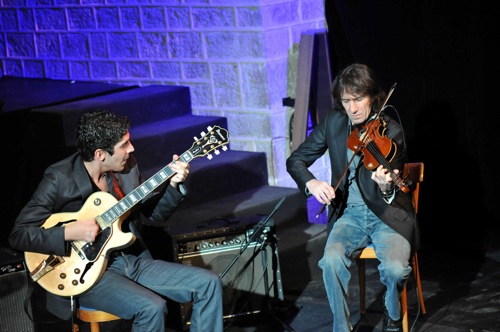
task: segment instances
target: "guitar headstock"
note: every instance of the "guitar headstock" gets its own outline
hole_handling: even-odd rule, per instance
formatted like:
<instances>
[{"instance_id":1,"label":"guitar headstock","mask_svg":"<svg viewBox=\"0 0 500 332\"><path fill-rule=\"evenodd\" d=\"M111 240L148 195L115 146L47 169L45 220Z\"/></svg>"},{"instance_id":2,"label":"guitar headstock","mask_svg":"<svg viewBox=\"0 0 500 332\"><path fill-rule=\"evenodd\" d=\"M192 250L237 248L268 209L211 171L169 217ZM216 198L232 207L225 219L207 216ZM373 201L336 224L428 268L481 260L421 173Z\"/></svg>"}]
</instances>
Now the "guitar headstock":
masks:
<instances>
[{"instance_id":1,"label":"guitar headstock","mask_svg":"<svg viewBox=\"0 0 500 332\"><path fill-rule=\"evenodd\" d=\"M211 127L207 127L208 133L201 132L201 138L194 137L195 142L189 150L191 154L193 159L199 157L207 156L208 159L212 159L211 151L217 155L221 152L217 149L221 147L223 151L227 151L228 138L228 134L227 130L217 126Z\"/></svg>"}]
</instances>

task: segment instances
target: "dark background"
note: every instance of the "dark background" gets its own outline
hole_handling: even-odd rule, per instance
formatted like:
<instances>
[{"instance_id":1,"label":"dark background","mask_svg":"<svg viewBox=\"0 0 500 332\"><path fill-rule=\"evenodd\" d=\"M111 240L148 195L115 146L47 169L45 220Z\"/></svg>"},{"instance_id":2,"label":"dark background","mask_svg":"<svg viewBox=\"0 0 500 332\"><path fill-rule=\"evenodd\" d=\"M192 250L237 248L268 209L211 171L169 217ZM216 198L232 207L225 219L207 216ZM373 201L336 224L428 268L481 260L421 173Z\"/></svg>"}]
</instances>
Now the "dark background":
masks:
<instances>
[{"instance_id":1,"label":"dark background","mask_svg":"<svg viewBox=\"0 0 500 332\"><path fill-rule=\"evenodd\" d=\"M325 2L333 76L348 64L355 62L365 63L373 68L386 91L397 81L397 87L387 104L396 108L407 136L409 161L422 161L426 164L420 214L423 245L442 246L461 244L475 253L481 252L488 244L484 242L491 227L498 228L498 187L500 183L494 160L495 149L500 141L497 136L499 120L498 110L499 32L500 4L494 1L469 1L464 3L447 1L346 1L338 0Z\"/></svg>"}]
</instances>

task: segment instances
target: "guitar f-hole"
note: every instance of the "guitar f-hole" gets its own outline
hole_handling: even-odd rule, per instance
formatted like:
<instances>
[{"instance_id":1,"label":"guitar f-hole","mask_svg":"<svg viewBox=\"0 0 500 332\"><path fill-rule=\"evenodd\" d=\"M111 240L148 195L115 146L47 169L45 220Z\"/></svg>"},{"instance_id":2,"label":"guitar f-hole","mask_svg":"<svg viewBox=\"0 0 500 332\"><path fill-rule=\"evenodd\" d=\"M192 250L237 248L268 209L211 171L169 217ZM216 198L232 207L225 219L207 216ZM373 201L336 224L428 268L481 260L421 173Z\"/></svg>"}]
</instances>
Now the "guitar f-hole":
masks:
<instances>
[{"instance_id":1,"label":"guitar f-hole","mask_svg":"<svg viewBox=\"0 0 500 332\"><path fill-rule=\"evenodd\" d=\"M85 268L80 278L80 283L82 284L86 283L85 282L84 278L86 274L90 269L94 263L92 262L88 262L90 263L87 263Z\"/></svg>"}]
</instances>

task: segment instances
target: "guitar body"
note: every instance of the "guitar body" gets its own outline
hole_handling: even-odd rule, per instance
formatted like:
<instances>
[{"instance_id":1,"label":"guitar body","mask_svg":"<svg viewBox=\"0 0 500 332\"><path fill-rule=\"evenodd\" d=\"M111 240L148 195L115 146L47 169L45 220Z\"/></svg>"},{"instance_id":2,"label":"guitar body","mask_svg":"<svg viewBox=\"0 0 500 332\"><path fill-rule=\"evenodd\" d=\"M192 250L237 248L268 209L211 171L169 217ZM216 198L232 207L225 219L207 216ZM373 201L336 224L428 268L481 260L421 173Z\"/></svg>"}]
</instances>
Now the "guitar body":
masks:
<instances>
[{"instance_id":1,"label":"guitar body","mask_svg":"<svg viewBox=\"0 0 500 332\"><path fill-rule=\"evenodd\" d=\"M125 233L121 231L121 226L128 214L127 212L109 226L101 230L94 243L90 244L83 241L72 241L70 255L59 257L63 261L43 272L37 281L44 289L56 295L68 297L81 294L90 289L100 278L104 272L108 261L108 256L111 249L120 249L128 246L135 241L135 236L131 233ZM105 192L95 192L87 199L80 211L72 213L55 213L43 223L42 228L63 227L79 219L90 218L95 218L116 204L117 200L110 194ZM51 255L29 252L25 252L25 261L30 272L38 271Z\"/></svg>"}]
</instances>

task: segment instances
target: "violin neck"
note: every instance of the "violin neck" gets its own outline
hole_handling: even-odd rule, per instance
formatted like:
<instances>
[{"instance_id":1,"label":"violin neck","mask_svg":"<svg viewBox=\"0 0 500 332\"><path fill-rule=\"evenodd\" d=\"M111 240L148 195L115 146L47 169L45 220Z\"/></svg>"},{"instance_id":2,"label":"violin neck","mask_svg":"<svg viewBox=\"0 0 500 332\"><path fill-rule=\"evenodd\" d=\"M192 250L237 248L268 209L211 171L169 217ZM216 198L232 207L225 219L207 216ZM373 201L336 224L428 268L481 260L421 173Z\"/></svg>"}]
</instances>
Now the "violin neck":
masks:
<instances>
[{"instance_id":1,"label":"violin neck","mask_svg":"<svg viewBox=\"0 0 500 332\"><path fill-rule=\"evenodd\" d=\"M367 145L368 150L370 151L372 156L374 156L378 163L388 170L388 173L389 171L394 182L403 192L408 193L409 189L403 181L399 178L397 174L395 174L392 168L386 158L387 157L391 160L393 160L391 156L384 156L380 151L374 142L370 141Z\"/></svg>"},{"instance_id":2,"label":"violin neck","mask_svg":"<svg viewBox=\"0 0 500 332\"><path fill-rule=\"evenodd\" d=\"M409 188L407 186L394 172L391 172L391 176L394 182L403 192L407 193L409 192Z\"/></svg>"}]
</instances>

